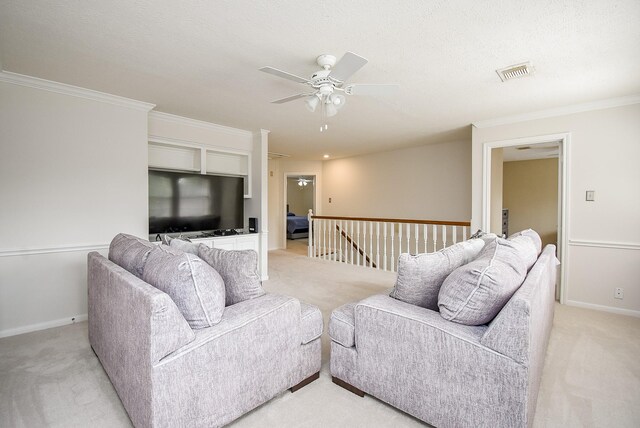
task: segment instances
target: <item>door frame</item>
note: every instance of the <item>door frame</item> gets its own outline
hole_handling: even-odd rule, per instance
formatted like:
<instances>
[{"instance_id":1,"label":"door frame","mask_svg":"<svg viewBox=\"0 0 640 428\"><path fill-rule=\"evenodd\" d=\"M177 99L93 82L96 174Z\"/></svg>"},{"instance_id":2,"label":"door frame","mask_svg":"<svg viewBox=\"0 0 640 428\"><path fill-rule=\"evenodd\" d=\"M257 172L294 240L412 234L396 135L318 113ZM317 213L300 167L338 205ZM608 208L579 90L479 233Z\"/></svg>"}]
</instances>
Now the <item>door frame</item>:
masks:
<instances>
[{"instance_id":1,"label":"door frame","mask_svg":"<svg viewBox=\"0 0 640 428\"><path fill-rule=\"evenodd\" d=\"M284 172L283 210L284 216L282 220L283 224L283 239L284 249L288 248L287 247L287 217L288 187L288 178L292 178L302 176L313 176L313 207L312 207L314 214L316 214L317 200L317 173L313 172ZM303 213L306 215L309 213Z\"/></svg>"},{"instance_id":2,"label":"door frame","mask_svg":"<svg viewBox=\"0 0 640 428\"><path fill-rule=\"evenodd\" d=\"M570 174L570 148L571 132L562 133L527 137L483 143L483 153L482 174L483 178L482 189L482 220L481 224L482 230L489 231L491 222L491 157L492 149L524 145L533 145L555 143L559 143L558 172L558 209L558 243L557 254L562 263L560 265L560 303L565 305L568 285L566 280L568 271L567 265L568 259L567 255L569 231L568 220L569 216Z\"/></svg>"}]
</instances>

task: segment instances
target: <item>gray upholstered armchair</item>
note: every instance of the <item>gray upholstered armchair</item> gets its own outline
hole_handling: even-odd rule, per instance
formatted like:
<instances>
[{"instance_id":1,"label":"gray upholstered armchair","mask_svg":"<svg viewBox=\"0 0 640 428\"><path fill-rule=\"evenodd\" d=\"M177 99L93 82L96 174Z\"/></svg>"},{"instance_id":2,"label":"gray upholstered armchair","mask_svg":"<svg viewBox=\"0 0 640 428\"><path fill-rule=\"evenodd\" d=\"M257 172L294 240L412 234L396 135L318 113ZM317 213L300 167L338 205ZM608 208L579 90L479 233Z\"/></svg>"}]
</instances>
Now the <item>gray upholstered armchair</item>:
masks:
<instances>
[{"instance_id":1,"label":"gray upholstered armchair","mask_svg":"<svg viewBox=\"0 0 640 428\"><path fill-rule=\"evenodd\" d=\"M320 337L322 333L322 315L318 309L290 297L266 293L225 307L218 322L206 328L192 328L174 300L167 294L134 274L147 244L129 239L123 254L129 262L113 257L132 272L94 252L88 255L89 338L91 345L108 375L135 427L211 427L224 425L289 388L293 390L317 378L320 367ZM189 264L205 263L194 255L184 254L179 265L183 268ZM110 253L114 253L113 242Z\"/></svg>"}]
</instances>

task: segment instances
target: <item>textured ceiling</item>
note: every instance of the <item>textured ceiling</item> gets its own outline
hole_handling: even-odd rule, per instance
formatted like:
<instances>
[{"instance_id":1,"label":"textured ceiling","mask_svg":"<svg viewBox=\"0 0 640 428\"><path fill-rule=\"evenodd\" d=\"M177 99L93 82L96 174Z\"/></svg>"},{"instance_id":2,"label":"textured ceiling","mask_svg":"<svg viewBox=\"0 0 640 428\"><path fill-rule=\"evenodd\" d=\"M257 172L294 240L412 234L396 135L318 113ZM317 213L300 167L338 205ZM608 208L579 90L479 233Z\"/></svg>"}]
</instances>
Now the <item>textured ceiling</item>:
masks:
<instances>
[{"instance_id":1,"label":"textured ceiling","mask_svg":"<svg viewBox=\"0 0 640 428\"><path fill-rule=\"evenodd\" d=\"M436 142L470 139L470 122L573 104L640 93L640 0L581 1L408 1L404 0L300 1L153 1L105 0L61 1L3 0L0 4L0 55L2 69L154 103L160 111L250 130L271 129L269 150L307 159L321 159L324 152L336 157ZM316 71L315 57L325 52L339 57L349 49L370 61L348 81L354 83L400 83L400 93L390 101L350 96L345 107L329 123L329 132L319 133L320 114L306 111L303 100L277 105L269 101L301 92L304 86L257 71L267 64L305 77ZM494 70L529 59L537 69L535 76L502 83Z\"/></svg>"}]
</instances>

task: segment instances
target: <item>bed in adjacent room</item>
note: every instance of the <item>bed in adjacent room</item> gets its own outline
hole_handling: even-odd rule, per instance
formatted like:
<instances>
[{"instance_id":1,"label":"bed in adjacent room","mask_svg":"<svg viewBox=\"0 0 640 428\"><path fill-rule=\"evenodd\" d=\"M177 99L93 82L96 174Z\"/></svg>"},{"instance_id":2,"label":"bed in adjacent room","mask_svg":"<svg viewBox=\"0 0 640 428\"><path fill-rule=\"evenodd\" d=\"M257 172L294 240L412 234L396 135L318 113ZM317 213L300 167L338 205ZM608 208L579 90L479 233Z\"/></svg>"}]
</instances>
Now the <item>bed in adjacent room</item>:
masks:
<instances>
[{"instance_id":1,"label":"bed in adjacent room","mask_svg":"<svg viewBox=\"0 0 640 428\"><path fill-rule=\"evenodd\" d=\"M287 239L297 239L308 238L309 224L307 216L297 216L293 213L289 212L287 215Z\"/></svg>"}]
</instances>

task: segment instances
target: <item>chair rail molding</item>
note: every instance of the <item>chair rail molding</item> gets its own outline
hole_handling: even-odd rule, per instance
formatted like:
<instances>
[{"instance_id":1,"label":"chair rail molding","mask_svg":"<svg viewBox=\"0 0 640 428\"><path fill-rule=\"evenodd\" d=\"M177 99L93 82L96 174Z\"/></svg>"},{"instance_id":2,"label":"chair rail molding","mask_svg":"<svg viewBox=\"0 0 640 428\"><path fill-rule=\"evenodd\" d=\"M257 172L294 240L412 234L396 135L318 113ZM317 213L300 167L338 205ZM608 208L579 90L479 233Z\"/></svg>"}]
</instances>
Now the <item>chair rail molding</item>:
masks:
<instances>
[{"instance_id":1,"label":"chair rail molding","mask_svg":"<svg viewBox=\"0 0 640 428\"><path fill-rule=\"evenodd\" d=\"M49 247L30 248L22 249L0 249L0 257L9 257L31 255L49 254L71 252L85 252L106 250L110 247L108 243L106 244L89 244L69 245Z\"/></svg>"}]
</instances>

